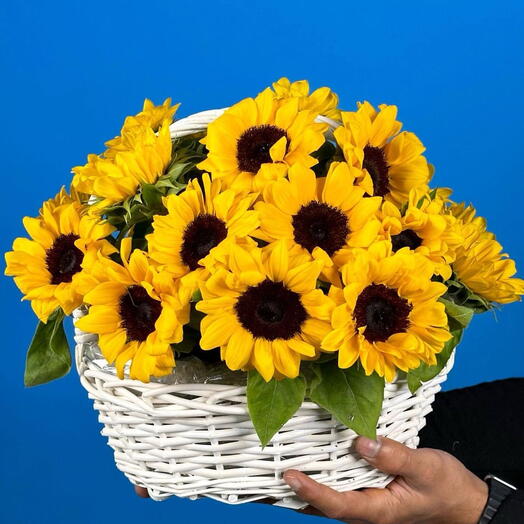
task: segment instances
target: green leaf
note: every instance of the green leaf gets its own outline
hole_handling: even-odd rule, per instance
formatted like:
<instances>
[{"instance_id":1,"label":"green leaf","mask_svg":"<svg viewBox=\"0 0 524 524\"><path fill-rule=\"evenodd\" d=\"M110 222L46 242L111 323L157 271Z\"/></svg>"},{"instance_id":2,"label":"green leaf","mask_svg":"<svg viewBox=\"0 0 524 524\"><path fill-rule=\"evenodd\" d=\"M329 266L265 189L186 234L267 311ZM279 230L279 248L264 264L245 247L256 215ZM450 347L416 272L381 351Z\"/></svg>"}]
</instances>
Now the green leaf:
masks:
<instances>
[{"instance_id":1,"label":"green leaf","mask_svg":"<svg viewBox=\"0 0 524 524\"><path fill-rule=\"evenodd\" d=\"M371 438L376 438L376 427L381 412L384 393L384 379L375 373L367 376L359 362L347 369L340 369L335 360L315 367L316 379L310 384L310 399L328 411L339 421L359 434Z\"/></svg>"},{"instance_id":2,"label":"green leaf","mask_svg":"<svg viewBox=\"0 0 524 524\"><path fill-rule=\"evenodd\" d=\"M438 299L445 305L446 312L448 316L456 321L462 328L466 328L469 324L473 316L474 312L471 308L463 306L457 304L452 301L442 298Z\"/></svg>"},{"instance_id":3,"label":"green leaf","mask_svg":"<svg viewBox=\"0 0 524 524\"><path fill-rule=\"evenodd\" d=\"M191 169L192 164L188 163L177 163L172 165L169 169L167 173L167 179L172 183L178 180L183 173L188 169L188 165Z\"/></svg>"},{"instance_id":4,"label":"green leaf","mask_svg":"<svg viewBox=\"0 0 524 524\"><path fill-rule=\"evenodd\" d=\"M472 291L463 283L458 280L454 274L452 278L445 282L448 288L446 293L443 298L451 301L457 305L463 306L470 309L475 313L481 313L495 308L496 306L488 300L476 294Z\"/></svg>"},{"instance_id":5,"label":"green leaf","mask_svg":"<svg viewBox=\"0 0 524 524\"><path fill-rule=\"evenodd\" d=\"M143 203L151 210L156 210L163 209L162 198L163 194L158 188L151 184L143 184L141 188L142 198Z\"/></svg>"},{"instance_id":6,"label":"green leaf","mask_svg":"<svg viewBox=\"0 0 524 524\"><path fill-rule=\"evenodd\" d=\"M410 370L407 375L408 385L411 393L415 393L423 382L430 380L440 373L448 361L454 349L459 343L462 337L463 329L456 329L451 332L453 336L444 346L441 352L436 355L437 364L432 366L422 362L418 368Z\"/></svg>"},{"instance_id":7,"label":"green leaf","mask_svg":"<svg viewBox=\"0 0 524 524\"><path fill-rule=\"evenodd\" d=\"M193 292L193 293L190 300L192 301L190 302L198 302L202 300L202 295L199 288Z\"/></svg>"},{"instance_id":8,"label":"green leaf","mask_svg":"<svg viewBox=\"0 0 524 524\"><path fill-rule=\"evenodd\" d=\"M248 372L247 393L247 401L249 413L255 429L263 447L267 445L275 434L295 413L301 405L305 397L306 385L304 378L300 376L294 379L287 378L280 380L273 379L267 383L256 370Z\"/></svg>"},{"instance_id":9,"label":"green leaf","mask_svg":"<svg viewBox=\"0 0 524 524\"><path fill-rule=\"evenodd\" d=\"M45 383L61 377L67 374L71 367L71 358L70 351L63 327L64 312L58 307L49 318L46 324L39 322L27 353L25 372L24 379L25 386L33 386Z\"/></svg>"},{"instance_id":10,"label":"green leaf","mask_svg":"<svg viewBox=\"0 0 524 524\"><path fill-rule=\"evenodd\" d=\"M437 189L432 189L428 194L421 197L418 201L416 205L416 206L419 210L427 199L431 200L432 202L435 198L437 193ZM402 214L404 214L407 209L407 205L406 208Z\"/></svg>"},{"instance_id":11,"label":"green leaf","mask_svg":"<svg viewBox=\"0 0 524 524\"><path fill-rule=\"evenodd\" d=\"M170 189L174 187L174 186L170 180L164 176L163 178L159 178L159 180L155 183L155 187L159 188L166 188Z\"/></svg>"}]
</instances>

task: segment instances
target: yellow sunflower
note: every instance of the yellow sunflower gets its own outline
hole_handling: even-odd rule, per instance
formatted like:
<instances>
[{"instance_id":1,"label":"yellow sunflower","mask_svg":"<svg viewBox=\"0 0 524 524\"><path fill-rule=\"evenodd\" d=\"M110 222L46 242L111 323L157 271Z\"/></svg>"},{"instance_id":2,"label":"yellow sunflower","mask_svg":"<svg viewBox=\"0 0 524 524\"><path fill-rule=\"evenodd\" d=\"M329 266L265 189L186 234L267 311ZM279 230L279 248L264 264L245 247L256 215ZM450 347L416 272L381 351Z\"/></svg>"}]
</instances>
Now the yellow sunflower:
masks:
<instances>
[{"instance_id":1,"label":"yellow sunflower","mask_svg":"<svg viewBox=\"0 0 524 524\"><path fill-rule=\"evenodd\" d=\"M207 173L203 175L201 184L196 180L191 181L182 193L164 198L164 204L167 210L167 215L155 215L153 222L153 233L146 236L148 243L148 251L151 259L178 278L187 275L185 279L189 286L195 287L203 270L202 259L208 256L211 250L226 240L236 238L243 239L254 232L259 224L258 213L250 208L258 195L253 193L240 195L231 189L221 190L221 179L211 181Z\"/></svg>"},{"instance_id":2,"label":"yellow sunflower","mask_svg":"<svg viewBox=\"0 0 524 524\"><path fill-rule=\"evenodd\" d=\"M456 219L445 210L445 199L437 195L433 197L429 194L415 189L410 192L406 209L402 212L389 201L384 201L381 207L379 215L381 222L381 236L391 241L392 251L396 252L402 248L406 247L423 255L433 262L435 274L442 276L445 281L451 277L452 272L450 264L454 261L456 248L462 243L463 239L455 226Z\"/></svg>"},{"instance_id":3,"label":"yellow sunflower","mask_svg":"<svg viewBox=\"0 0 524 524\"><path fill-rule=\"evenodd\" d=\"M311 359L318 355L320 342L330 329L329 321L332 303L316 285L322 265L317 261L305 261L302 256L294 257L288 252L289 247L283 240L262 248L247 249L235 244L228 244L229 256L225 267L215 267L210 277L201 286L203 300L197 303L196 309L206 314L201 323L201 347L206 351L220 346L222 359L231 370L256 368L267 382L273 377L296 377L299 372L301 358Z\"/></svg>"},{"instance_id":4,"label":"yellow sunflower","mask_svg":"<svg viewBox=\"0 0 524 524\"><path fill-rule=\"evenodd\" d=\"M156 132L161 125L169 125L172 121L177 110L180 104L171 106L171 99L167 98L161 105L156 106L148 99L144 100L143 109L136 115L126 117L120 135L104 143L108 149L102 154L106 158L114 158L116 152L133 150L137 141L141 135L144 128L149 128Z\"/></svg>"},{"instance_id":5,"label":"yellow sunflower","mask_svg":"<svg viewBox=\"0 0 524 524\"><path fill-rule=\"evenodd\" d=\"M340 120L340 111L338 108L338 96L327 87L321 87L310 93L310 88L307 80L296 81L291 83L287 78L283 77L276 82L272 84L273 89L278 100L293 98L298 98L299 102L299 110L309 109L316 114L325 116L334 120Z\"/></svg>"},{"instance_id":6,"label":"yellow sunflower","mask_svg":"<svg viewBox=\"0 0 524 524\"><path fill-rule=\"evenodd\" d=\"M360 103L357 112L342 112L342 125L334 131L334 135L343 152L347 162L365 170L367 182L373 195L382 197L399 205L406 201L410 190L414 188L425 190L433 172L422 154L426 149L414 133L400 131L402 124L396 120L398 107L391 105L380 105L378 111L368 102Z\"/></svg>"},{"instance_id":7,"label":"yellow sunflower","mask_svg":"<svg viewBox=\"0 0 524 524\"><path fill-rule=\"evenodd\" d=\"M98 197L99 201L89 209L99 211L107 206L124 200L136 194L140 185L144 183L154 184L165 171L171 159L171 139L167 120L156 134L150 126L141 126L134 130L133 134L132 149L116 152L110 159L92 154L88 156L88 163L83 166L76 166L72 171L74 175L72 185L78 192Z\"/></svg>"},{"instance_id":8,"label":"yellow sunflower","mask_svg":"<svg viewBox=\"0 0 524 524\"><path fill-rule=\"evenodd\" d=\"M403 249L392 255L386 242L377 242L368 250L353 250L353 257L342 268L343 289L332 286L330 295L337 305L332 314L332 331L322 340L322 350L338 352L338 363L340 368L348 368L359 359L367 375L375 371L389 382L395 378L396 368L406 371L418 367L421 361L432 365L436 364L436 354L441 351L446 341L451 338L444 306L438 299L448 290L444 284L431 281L434 266L425 256Z\"/></svg>"},{"instance_id":9,"label":"yellow sunflower","mask_svg":"<svg viewBox=\"0 0 524 524\"><path fill-rule=\"evenodd\" d=\"M327 176L323 178L316 178L312 170L298 163L289 169L289 179L280 179L264 191L263 201L256 203L255 208L260 214L261 225L258 236L264 240L269 241L284 239L325 263L324 273L329 280L336 278L336 271L331 260L336 258L338 251L346 247L368 247L375 241L381 225L375 215L382 202L380 197L364 197L365 191L362 187L355 185L355 181L361 174L358 169L342 162L334 162L330 166Z\"/></svg>"},{"instance_id":10,"label":"yellow sunflower","mask_svg":"<svg viewBox=\"0 0 524 524\"><path fill-rule=\"evenodd\" d=\"M31 305L38 318L45 323L52 312L59 307L68 315L81 304L85 287L85 273L96 259L99 252L105 256L114 253L115 249L105 238L115 229L107 223L84 213L85 209L80 203L72 199L63 188L56 196L43 204L39 217L25 217L23 223L31 238L16 238L13 244L13 251L6 253L6 275L13 276L16 284L25 295L24 299L31 301Z\"/></svg>"},{"instance_id":11,"label":"yellow sunflower","mask_svg":"<svg viewBox=\"0 0 524 524\"><path fill-rule=\"evenodd\" d=\"M276 100L272 91L268 88L255 98L247 98L233 106L209 125L206 136L202 141L209 151L207 159L197 165L200 169L211 172L213 178L225 178L227 185L240 190L259 190L272 181L283 177L287 173L288 167L299 161L309 167L316 164L317 160L311 156L325 141L324 132L327 128L327 124L313 123L316 116L312 111L299 109L299 101L296 97L280 101Z\"/></svg>"},{"instance_id":12,"label":"yellow sunflower","mask_svg":"<svg viewBox=\"0 0 524 524\"><path fill-rule=\"evenodd\" d=\"M150 264L145 252L136 249L131 253L131 238L127 238L122 241L121 253L123 266L109 259L101 260L92 272L100 282L85 297L85 302L90 305L87 315L77 320L76 325L80 330L99 335L98 343L106 360L115 365L119 377L123 379L125 363L132 361L129 372L130 378L148 382L151 376L163 376L170 373L175 365L171 344L180 342L184 336L182 327L189 319L189 295L171 275L159 272Z\"/></svg>"},{"instance_id":13,"label":"yellow sunflower","mask_svg":"<svg viewBox=\"0 0 524 524\"><path fill-rule=\"evenodd\" d=\"M454 204L450 207L450 211L457 220L456 225L457 231L464 239L462 244L456 249L455 258L452 267L459 280L465 284L469 289L486 300L503 304L520 300L520 296L524 295L524 279L514 278L516 271L515 263L506 253L501 253L502 247L496 239L494 234L486 231L486 222L484 218L477 216L474 207L461 204Z\"/></svg>"}]
</instances>

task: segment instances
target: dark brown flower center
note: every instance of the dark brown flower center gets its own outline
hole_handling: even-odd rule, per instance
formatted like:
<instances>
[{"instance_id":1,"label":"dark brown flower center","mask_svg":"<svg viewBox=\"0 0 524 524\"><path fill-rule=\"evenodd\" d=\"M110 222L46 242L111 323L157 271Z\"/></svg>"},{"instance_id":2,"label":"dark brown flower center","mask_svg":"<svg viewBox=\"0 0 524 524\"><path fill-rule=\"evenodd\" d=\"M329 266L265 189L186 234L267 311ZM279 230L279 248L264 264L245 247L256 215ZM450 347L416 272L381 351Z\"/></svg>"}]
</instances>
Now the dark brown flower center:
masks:
<instances>
[{"instance_id":1,"label":"dark brown flower center","mask_svg":"<svg viewBox=\"0 0 524 524\"><path fill-rule=\"evenodd\" d=\"M386 160L384 152L381 148L368 145L364 148L364 155L363 166L369 173L373 183L374 192L374 196L385 196L390 192L389 183L389 167Z\"/></svg>"},{"instance_id":2,"label":"dark brown flower center","mask_svg":"<svg viewBox=\"0 0 524 524\"><path fill-rule=\"evenodd\" d=\"M46 252L46 265L48 270L51 274L50 284L57 285L63 282L68 283L72 281L73 275L81 270L81 264L84 256L81 250L76 247L74 243L80 236L71 233L66 235L61 235L57 237L52 246Z\"/></svg>"},{"instance_id":3,"label":"dark brown flower center","mask_svg":"<svg viewBox=\"0 0 524 524\"><path fill-rule=\"evenodd\" d=\"M414 250L419 247L422 243L422 239L417 235L417 233L410 229L407 229L396 235L392 235L391 239L393 252L395 252L404 247L409 247L409 249Z\"/></svg>"},{"instance_id":4,"label":"dark brown flower center","mask_svg":"<svg viewBox=\"0 0 524 524\"><path fill-rule=\"evenodd\" d=\"M126 331L128 341L137 341L141 342L146 340L149 334L155 330L155 323L161 313L162 307L160 302L150 297L147 292L143 287L134 285L129 287L126 294L122 295L119 304L119 313L122 325Z\"/></svg>"},{"instance_id":5,"label":"dark brown flower center","mask_svg":"<svg viewBox=\"0 0 524 524\"><path fill-rule=\"evenodd\" d=\"M300 295L290 290L281 282L275 282L268 279L257 285L249 287L238 299L235 308L237 317L242 326L255 337L263 338L268 340L283 339L290 339L301 332L301 326L307 318L307 313L300 300Z\"/></svg>"},{"instance_id":6,"label":"dark brown flower center","mask_svg":"<svg viewBox=\"0 0 524 524\"><path fill-rule=\"evenodd\" d=\"M199 260L208 255L211 250L227 237L227 229L225 223L214 215L208 214L201 214L188 224L184 232L181 253L182 261L193 271L199 267Z\"/></svg>"},{"instance_id":7,"label":"dark brown flower center","mask_svg":"<svg viewBox=\"0 0 524 524\"><path fill-rule=\"evenodd\" d=\"M253 173L257 173L263 163L271 163L270 149L278 140L287 135L285 130L273 125L265 124L264 125L254 126L249 128L243 132L237 142L237 156L238 168L242 171Z\"/></svg>"},{"instance_id":8,"label":"dark brown flower center","mask_svg":"<svg viewBox=\"0 0 524 524\"><path fill-rule=\"evenodd\" d=\"M397 291L382 284L370 284L359 294L353 314L357 329L365 325L364 336L369 342L385 341L393 334L406 331L409 326L409 321L408 316L412 308L408 301L398 295Z\"/></svg>"},{"instance_id":9,"label":"dark brown flower center","mask_svg":"<svg viewBox=\"0 0 524 524\"><path fill-rule=\"evenodd\" d=\"M312 252L315 247L320 247L330 256L345 245L347 237L350 232L347 217L341 210L324 203L313 201L302 207L292 218L292 223L294 230L294 238L297 243L309 251Z\"/></svg>"}]
</instances>

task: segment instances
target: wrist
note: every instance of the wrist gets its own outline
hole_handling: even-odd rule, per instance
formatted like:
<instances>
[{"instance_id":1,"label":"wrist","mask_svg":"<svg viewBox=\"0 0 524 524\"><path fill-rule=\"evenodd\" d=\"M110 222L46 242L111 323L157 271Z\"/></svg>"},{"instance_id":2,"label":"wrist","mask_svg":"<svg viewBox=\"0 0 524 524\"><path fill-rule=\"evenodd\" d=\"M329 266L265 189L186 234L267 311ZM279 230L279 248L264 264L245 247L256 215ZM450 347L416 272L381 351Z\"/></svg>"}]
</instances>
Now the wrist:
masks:
<instances>
[{"instance_id":1,"label":"wrist","mask_svg":"<svg viewBox=\"0 0 524 524\"><path fill-rule=\"evenodd\" d=\"M489 498L489 487L487 483L479 478L475 477L472 484L468 490L464 490L462 498L463 503L460 509L457 513L457 518L453 522L464 524L479 524L479 520L481 519Z\"/></svg>"}]
</instances>

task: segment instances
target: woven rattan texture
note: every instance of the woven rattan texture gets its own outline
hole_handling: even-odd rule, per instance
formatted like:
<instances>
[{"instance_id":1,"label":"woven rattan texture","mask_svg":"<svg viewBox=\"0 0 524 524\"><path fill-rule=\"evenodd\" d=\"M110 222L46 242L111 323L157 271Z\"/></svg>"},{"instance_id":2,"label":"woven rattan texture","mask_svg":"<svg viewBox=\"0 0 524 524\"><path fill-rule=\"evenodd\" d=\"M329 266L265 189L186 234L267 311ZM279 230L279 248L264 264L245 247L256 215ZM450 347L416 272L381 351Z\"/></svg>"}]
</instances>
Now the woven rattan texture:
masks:
<instances>
[{"instance_id":1,"label":"woven rattan texture","mask_svg":"<svg viewBox=\"0 0 524 524\"><path fill-rule=\"evenodd\" d=\"M340 491L366 487L383 487L390 481L389 477L372 468L352 452L351 447L356 434L333 420L327 412L310 402L305 402L292 419L281 429L268 446L261 448L248 414L244 387L208 384L165 385L118 378L102 369L85 355L85 349L97 338L76 330L76 362L81 381L99 413L99 420L104 426L102 432L113 449L117 467L135 484L148 488L151 497L159 501L172 495L194 498L205 496L229 503L242 503L270 497L281 505L293 507L299 505L282 479L282 473L288 468L296 468ZM445 370L436 378L420 387L415 396L410 393L404 380L386 385L383 408L377 433L414 447L418 445L418 433L425 423L425 417L453 362L453 355Z\"/></svg>"},{"instance_id":2,"label":"woven rattan texture","mask_svg":"<svg viewBox=\"0 0 524 524\"><path fill-rule=\"evenodd\" d=\"M147 488L152 499L161 500L173 495L192 498L204 496L232 504L244 503L271 497L279 506L302 507L282 479L282 473L288 468L296 468L340 491L369 487L384 487L391 478L374 469L352 452L351 447L356 434L338 423L324 410L309 402L304 402L301 408L275 436L267 447L261 448L248 414L244 387L210 384L165 385L118 379L111 373L104 371L86 356L85 351L90 344L96 343L96 337L76 330L76 362L81 382L93 400L109 444L113 448L116 465L132 483ZM437 377L421 386L414 396L410 392L404 379L386 386L383 406L377 433L414 447L418 445L418 432L424 425L434 399L453 364L453 354L448 364ZM172 139L205 130L224 110L209 110L182 119L170 125ZM331 132L339 124L323 116L317 120L330 124ZM74 312L75 318L84 314L80 309Z\"/></svg>"}]
</instances>

